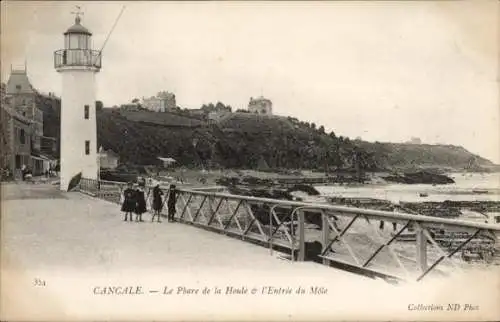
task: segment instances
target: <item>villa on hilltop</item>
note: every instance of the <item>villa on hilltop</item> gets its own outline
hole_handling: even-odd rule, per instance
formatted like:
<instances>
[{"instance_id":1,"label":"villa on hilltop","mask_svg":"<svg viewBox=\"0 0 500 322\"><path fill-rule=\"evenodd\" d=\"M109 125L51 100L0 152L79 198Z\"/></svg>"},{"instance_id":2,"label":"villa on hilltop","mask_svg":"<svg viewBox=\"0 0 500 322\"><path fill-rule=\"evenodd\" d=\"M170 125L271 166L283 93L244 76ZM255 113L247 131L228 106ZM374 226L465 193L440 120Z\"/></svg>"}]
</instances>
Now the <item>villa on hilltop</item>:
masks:
<instances>
[{"instance_id":1,"label":"villa on hilltop","mask_svg":"<svg viewBox=\"0 0 500 322\"><path fill-rule=\"evenodd\" d=\"M176 99L175 94L166 91L162 91L155 96L148 98L142 98L142 107L152 111L159 112L163 112L175 109L177 105L176 104Z\"/></svg>"},{"instance_id":2,"label":"villa on hilltop","mask_svg":"<svg viewBox=\"0 0 500 322\"><path fill-rule=\"evenodd\" d=\"M255 98L255 99L251 97L248 106L248 111L251 113L268 115L272 115L272 101L262 96Z\"/></svg>"}]
</instances>

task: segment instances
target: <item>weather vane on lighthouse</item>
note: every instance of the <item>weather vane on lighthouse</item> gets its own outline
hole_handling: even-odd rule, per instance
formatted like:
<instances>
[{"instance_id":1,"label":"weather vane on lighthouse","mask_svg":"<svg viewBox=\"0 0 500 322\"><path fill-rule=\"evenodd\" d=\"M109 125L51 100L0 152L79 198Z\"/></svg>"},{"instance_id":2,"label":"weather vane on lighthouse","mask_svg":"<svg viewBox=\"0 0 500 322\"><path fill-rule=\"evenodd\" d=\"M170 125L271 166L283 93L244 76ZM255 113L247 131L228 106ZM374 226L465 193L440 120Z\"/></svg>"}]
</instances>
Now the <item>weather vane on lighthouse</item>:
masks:
<instances>
[{"instance_id":1,"label":"weather vane on lighthouse","mask_svg":"<svg viewBox=\"0 0 500 322\"><path fill-rule=\"evenodd\" d=\"M80 15L84 16L84 12L81 11L81 7L80 6L76 6L75 5L76 9L77 10L70 13L75 15L75 21L78 25L80 23L81 19L80 20Z\"/></svg>"}]
</instances>

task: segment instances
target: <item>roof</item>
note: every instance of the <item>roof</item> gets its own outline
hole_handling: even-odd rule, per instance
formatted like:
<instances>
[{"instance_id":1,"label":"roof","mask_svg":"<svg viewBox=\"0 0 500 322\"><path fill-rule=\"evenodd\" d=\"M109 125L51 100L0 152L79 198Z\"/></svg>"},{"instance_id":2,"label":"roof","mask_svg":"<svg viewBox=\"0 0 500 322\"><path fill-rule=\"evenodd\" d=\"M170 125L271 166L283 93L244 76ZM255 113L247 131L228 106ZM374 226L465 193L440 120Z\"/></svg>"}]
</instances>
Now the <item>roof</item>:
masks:
<instances>
[{"instance_id":1,"label":"roof","mask_svg":"<svg viewBox=\"0 0 500 322\"><path fill-rule=\"evenodd\" d=\"M83 34L92 35L92 33L86 28L80 24L80 17L77 16L75 19L75 24L69 28L68 29L64 34L65 35L70 34L68 33Z\"/></svg>"},{"instance_id":2,"label":"roof","mask_svg":"<svg viewBox=\"0 0 500 322\"><path fill-rule=\"evenodd\" d=\"M176 160L172 158L168 157L169 158L158 157L158 159L164 162L168 162L172 163L177 161Z\"/></svg>"},{"instance_id":3,"label":"roof","mask_svg":"<svg viewBox=\"0 0 500 322\"><path fill-rule=\"evenodd\" d=\"M32 86L27 75L27 70L12 70L6 86L6 94L31 94L36 93Z\"/></svg>"},{"instance_id":4,"label":"roof","mask_svg":"<svg viewBox=\"0 0 500 322\"><path fill-rule=\"evenodd\" d=\"M271 102L271 100L262 96L255 98L251 97L250 100L250 102L265 101Z\"/></svg>"},{"instance_id":5,"label":"roof","mask_svg":"<svg viewBox=\"0 0 500 322\"><path fill-rule=\"evenodd\" d=\"M32 152L31 155L31 157L37 159L37 160L50 161L54 161L55 159L51 157L44 154L40 154L35 152Z\"/></svg>"},{"instance_id":6,"label":"roof","mask_svg":"<svg viewBox=\"0 0 500 322\"><path fill-rule=\"evenodd\" d=\"M57 141L57 138L54 137L42 136L39 138L46 140Z\"/></svg>"},{"instance_id":7,"label":"roof","mask_svg":"<svg viewBox=\"0 0 500 322\"><path fill-rule=\"evenodd\" d=\"M107 149L105 149L101 146L99 149L99 154L105 154L109 156L119 157L117 156L120 156L111 149L105 150Z\"/></svg>"}]
</instances>

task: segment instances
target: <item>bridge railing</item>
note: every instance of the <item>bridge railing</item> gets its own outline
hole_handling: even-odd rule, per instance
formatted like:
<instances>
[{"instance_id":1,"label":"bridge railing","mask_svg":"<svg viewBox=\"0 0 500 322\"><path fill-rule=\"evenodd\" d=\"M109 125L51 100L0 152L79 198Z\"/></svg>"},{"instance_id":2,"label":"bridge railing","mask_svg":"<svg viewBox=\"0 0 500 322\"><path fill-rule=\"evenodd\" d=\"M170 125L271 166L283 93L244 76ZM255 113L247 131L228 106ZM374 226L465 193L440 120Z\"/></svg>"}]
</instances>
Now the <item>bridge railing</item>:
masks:
<instances>
[{"instance_id":1,"label":"bridge railing","mask_svg":"<svg viewBox=\"0 0 500 322\"><path fill-rule=\"evenodd\" d=\"M498 238L500 234L500 226L496 225L435 217L322 204L251 197L183 189L176 189L177 194L175 219L180 222L240 238L289 254L292 260L314 260L327 265L340 265L346 268L399 279L419 281L430 274L441 275L457 270L464 270L473 265L492 265L498 253ZM97 197L119 203L124 184L113 182L82 179L80 189ZM152 193L147 192L148 204L152 204ZM166 214L167 210L165 206L161 213ZM162 187L166 193L168 187Z\"/></svg>"}]
</instances>

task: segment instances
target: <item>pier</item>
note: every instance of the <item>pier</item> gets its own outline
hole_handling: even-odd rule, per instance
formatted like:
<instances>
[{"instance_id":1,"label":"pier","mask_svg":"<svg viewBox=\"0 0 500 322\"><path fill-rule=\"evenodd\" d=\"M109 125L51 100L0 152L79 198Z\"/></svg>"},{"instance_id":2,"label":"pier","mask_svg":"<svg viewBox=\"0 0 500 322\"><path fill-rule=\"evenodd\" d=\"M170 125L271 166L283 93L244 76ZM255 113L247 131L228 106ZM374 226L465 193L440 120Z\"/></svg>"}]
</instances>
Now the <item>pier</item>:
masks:
<instances>
[{"instance_id":1,"label":"pier","mask_svg":"<svg viewBox=\"0 0 500 322\"><path fill-rule=\"evenodd\" d=\"M175 219L179 222L253 243L283 253L291 261L311 261L367 275L397 280L412 280L419 281L430 275L442 276L456 270L460 271L468 269L470 265L465 261L465 252L479 244L489 244L491 250L498 253L478 253L481 264L488 265L498 260L500 226L496 225L396 212L391 212L323 204L250 197L188 189L178 189ZM80 186L81 191L96 197L119 202L124 185L120 183L82 179ZM463 238L458 242L449 242L435 237L446 233L460 234ZM408 239L408 235L414 236Z\"/></svg>"},{"instance_id":2,"label":"pier","mask_svg":"<svg viewBox=\"0 0 500 322\"><path fill-rule=\"evenodd\" d=\"M349 223L357 216L402 222L417 221L421 227L450 224L445 220L415 218L390 214L314 205L324 212L320 217L330 231L325 242L335 244L335 229L340 232L338 239L350 244L344 252L319 254L312 252L314 258L321 258L321 262L315 262L307 251L310 240L316 240L318 231L308 223L306 210L313 205L298 203L291 203L192 190L180 190L175 223L152 223L147 215L144 223L124 222L118 207L120 184L101 182L99 191L92 188L94 181L82 180L79 188L87 193L61 192L54 184L2 184L2 317L11 320L26 320L35 315L42 320L69 319L129 319L136 316L159 320L204 319L210 316L229 319L247 316L253 319L284 319L291 314L295 320L313 316L321 319L349 319L354 311L369 312L371 319L392 319L403 314L417 319L423 312L408 309L409 304L418 303L424 297L436 302L470 303L481 307L481 316L495 318L499 313L496 301L498 272L494 267L464 275L458 273L447 279L437 279L433 269L419 282L387 283L389 278L368 264L369 270L355 272L353 264L341 266L338 256L354 256L361 264L364 256L372 256L379 246L364 247L372 253L362 253L350 237L357 222ZM261 215L251 209L254 202L271 204L273 219L268 227L260 222ZM282 206L295 207L294 221L285 220L280 212ZM452 227L489 231L495 228L458 223ZM338 217L345 212L347 221L330 224L336 222L328 214L333 209ZM469 292L452 291L459 285L469 285ZM464 312L447 312L447 317L459 319ZM440 312L424 312L428 318L437 317ZM393 246L392 237L383 245ZM437 267L443 270L443 258ZM480 296L490 291L491 297ZM428 269L432 266L430 255Z\"/></svg>"}]
</instances>

